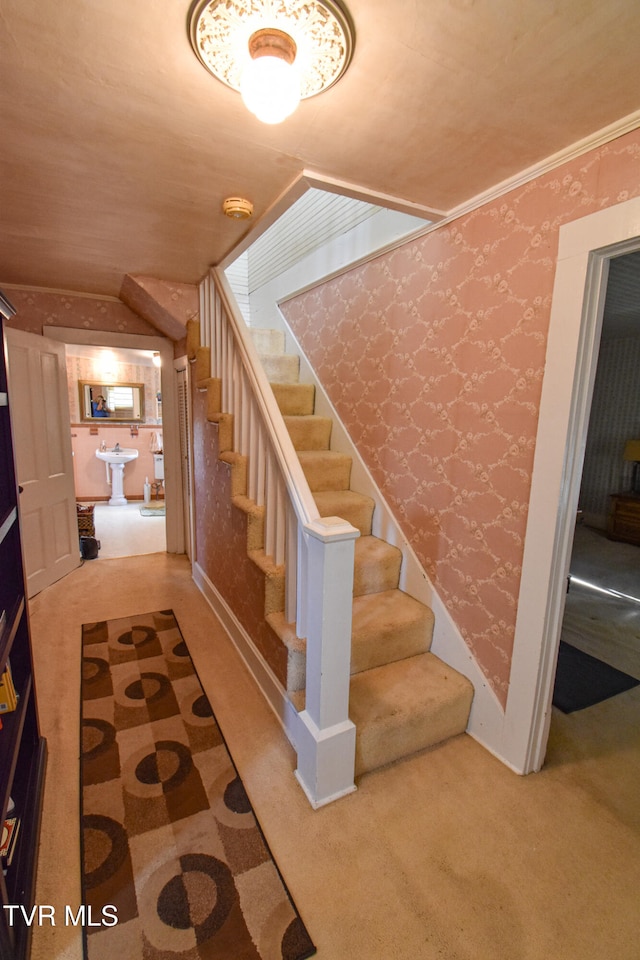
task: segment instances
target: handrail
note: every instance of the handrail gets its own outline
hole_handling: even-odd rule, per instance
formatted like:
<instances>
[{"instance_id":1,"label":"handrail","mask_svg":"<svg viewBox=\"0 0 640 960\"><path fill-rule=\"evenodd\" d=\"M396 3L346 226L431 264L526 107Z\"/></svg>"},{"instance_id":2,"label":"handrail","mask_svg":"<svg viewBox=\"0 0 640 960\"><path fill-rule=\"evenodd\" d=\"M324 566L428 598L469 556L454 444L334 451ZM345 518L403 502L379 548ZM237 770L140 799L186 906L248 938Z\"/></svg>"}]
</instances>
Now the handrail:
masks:
<instances>
[{"instance_id":1,"label":"handrail","mask_svg":"<svg viewBox=\"0 0 640 960\"><path fill-rule=\"evenodd\" d=\"M263 368L260 362L256 348L244 322L238 320L239 312L235 306L232 292L224 272L217 268L213 268L212 273L227 316L227 320L233 331L238 349L248 378L254 390L254 397L265 421L271 428L271 442L287 486L287 490L299 521L305 525L319 519L320 515L310 490L290 437L283 424L281 414Z\"/></svg>"}]
</instances>

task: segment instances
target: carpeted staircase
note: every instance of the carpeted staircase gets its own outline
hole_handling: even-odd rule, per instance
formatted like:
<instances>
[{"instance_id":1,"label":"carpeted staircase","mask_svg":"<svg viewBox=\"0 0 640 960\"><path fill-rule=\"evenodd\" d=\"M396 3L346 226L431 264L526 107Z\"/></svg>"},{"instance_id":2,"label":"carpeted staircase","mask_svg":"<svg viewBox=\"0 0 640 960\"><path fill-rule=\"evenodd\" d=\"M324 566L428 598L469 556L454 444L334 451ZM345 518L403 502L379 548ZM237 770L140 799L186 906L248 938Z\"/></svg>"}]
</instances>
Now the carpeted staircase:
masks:
<instances>
[{"instance_id":1,"label":"carpeted staircase","mask_svg":"<svg viewBox=\"0 0 640 960\"><path fill-rule=\"evenodd\" d=\"M356 776L440 742L466 730L474 690L468 680L429 652L433 628L433 611L398 588L402 558L400 550L371 534L374 501L350 488L351 457L330 449L332 420L314 414L314 386L298 382L298 357L284 353L284 335L277 331L251 329L252 336L321 516L339 516L361 531L355 543L355 555L350 704L350 716L356 727ZM300 645L293 624L286 623L283 613L270 613L266 619L290 650ZM304 677L298 669L287 692L299 710L304 706Z\"/></svg>"}]
</instances>

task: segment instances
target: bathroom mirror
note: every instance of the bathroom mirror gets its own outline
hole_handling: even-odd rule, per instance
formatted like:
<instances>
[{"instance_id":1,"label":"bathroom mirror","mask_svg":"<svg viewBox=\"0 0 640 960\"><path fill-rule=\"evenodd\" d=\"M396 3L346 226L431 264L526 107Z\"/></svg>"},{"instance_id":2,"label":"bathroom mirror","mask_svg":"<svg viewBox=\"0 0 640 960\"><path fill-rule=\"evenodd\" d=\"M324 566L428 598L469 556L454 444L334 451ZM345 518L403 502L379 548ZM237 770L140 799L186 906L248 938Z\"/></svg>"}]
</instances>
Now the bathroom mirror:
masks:
<instances>
[{"instance_id":1,"label":"bathroom mirror","mask_svg":"<svg viewBox=\"0 0 640 960\"><path fill-rule=\"evenodd\" d=\"M140 383L125 383L103 384L79 380L80 416L82 421L97 421L107 419L114 422L125 422L129 423L144 422L144 385Z\"/></svg>"}]
</instances>

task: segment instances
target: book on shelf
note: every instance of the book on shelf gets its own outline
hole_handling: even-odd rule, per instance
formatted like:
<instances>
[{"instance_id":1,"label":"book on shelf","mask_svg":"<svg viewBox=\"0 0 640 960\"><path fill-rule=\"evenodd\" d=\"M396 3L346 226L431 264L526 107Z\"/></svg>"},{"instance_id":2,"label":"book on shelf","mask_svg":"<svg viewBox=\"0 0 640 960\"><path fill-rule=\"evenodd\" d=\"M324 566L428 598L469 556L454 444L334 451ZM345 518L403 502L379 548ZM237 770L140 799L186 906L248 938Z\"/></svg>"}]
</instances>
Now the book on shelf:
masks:
<instances>
[{"instance_id":1,"label":"book on shelf","mask_svg":"<svg viewBox=\"0 0 640 960\"><path fill-rule=\"evenodd\" d=\"M0 846L0 856L3 861L3 867L10 867L15 852L20 825L20 818L13 816L5 819L2 830L2 838Z\"/></svg>"},{"instance_id":2,"label":"book on shelf","mask_svg":"<svg viewBox=\"0 0 640 960\"><path fill-rule=\"evenodd\" d=\"M0 679L0 714L16 710L17 705L17 698L9 664L7 664L7 668Z\"/></svg>"}]
</instances>

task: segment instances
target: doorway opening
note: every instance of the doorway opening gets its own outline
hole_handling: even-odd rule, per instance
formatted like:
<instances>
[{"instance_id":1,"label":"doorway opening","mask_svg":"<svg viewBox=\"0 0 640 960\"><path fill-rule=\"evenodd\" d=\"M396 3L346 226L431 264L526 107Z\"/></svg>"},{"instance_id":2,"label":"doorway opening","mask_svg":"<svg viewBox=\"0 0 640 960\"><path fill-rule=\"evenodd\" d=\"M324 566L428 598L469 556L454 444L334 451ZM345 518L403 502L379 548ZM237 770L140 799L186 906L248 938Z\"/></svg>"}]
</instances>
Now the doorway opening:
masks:
<instances>
[{"instance_id":1,"label":"doorway opening","mask_svg":"<svg viewBox=\"0 0 640 960\"><path fill-rule=\"evenodd\" d=\"M596 371L587 432L577 517L570 562L567 594L560 641L640 681L640 491L634 489L635 464L628 454L634 454L636 438L640 438L640 252L633 252L610 260Z\"/></svg>"},{"instance_id":2,"label":"doorway opening","mask_svg":"<svg viewBox=\"0 0 640 960\"><path fill-rule=\"evenodd\" d=\"M98 435L92 434L87 442L90 454L93 458L103 438L111 448L118 441L121 447L137 446L139 450L137 479L132 471L136 489L129 488L125 471L124 493L128 500L131 489L131 501L138 514L133 523L130 515L124 515L121 523L117 524L115 512L110 515L118 537L125 538L125 547L114 547L120 556L152 551L136 542L136 530L140 523L164 525L166 541L161 551L179 554L185 552L185 530L183 506L181 442L179 428L178 392L173 343L167 338L58 327L47 329L47 336L63 343L110 353L140 367L140 358L145 355L147 365L154 353L159 357L160 389L144 395L146 404L151 412L149 422L131 424L130 418L111 424L108 436L102 420L83 424L98 430ZM151 443L154 432L163 452L164 477L162 481L165 511L164 520L156 516L143 516L138 512L143 505L145 480L148 475L150 486L155 480ZM79 377L75 367L67 375L71 411L77 391L77 380L86 381L86 377ZM106 474L107 465L96 458L91 467L104 479L102 497L106 498L109 491ZM82 500L86 500L86 494L76 480L76 492ZM144 382L146 374L137 373L138 382ZM151 490L152 505L156 502L156 491ZM96 530L96 538L101 540L100 531ZM135 427L138 437L131 437ZM105 430L105 437L100 436L100 429ZM135 378L127 376L128 381L133 382ZM99 553L106 558L106 551Z\"/></svg>"},{"instance_id":3,"label":"doorway opening","mask_svg":"<svg viewBox=\"0 0 640 960\"><path fill-rule=\"evenodd\" d=\"M551 722L551 705L581 484L584 458L599 351L609 268L611 260L640 250L637 226L640 215L640 198L634 198L566 224L561 228L534 464L523 563L505 733L505 750L518 770L526 774L540 769L544 763Z\"/></svg>"},{"instance_id":4,"label":"doorway opening","mask_svg":"<svg viewBox=\"0 0 640 960\"><path fill-rule=\"evenodd\" d=\"M96 559L108 559L166 551L166 526L164 500L164 467L161 378L157 352L149 349L98 346L91 344L65 343L76 500L83 508L91 508L95 537L100 544ZM119 467L96 458L98 450L106 455L116 444L135 453L135 458ZM117 407L117 390L124 391L123 383L136 394L136 410ZM79 384L85 393L93 391L92 406L88 406L79 395ZM105 410L91 409L103 395ZM115 496L116 482L123 487L121 498ZM120 479L114 475L114 469L122 471Z\"/></svg>"}]
</instances>

